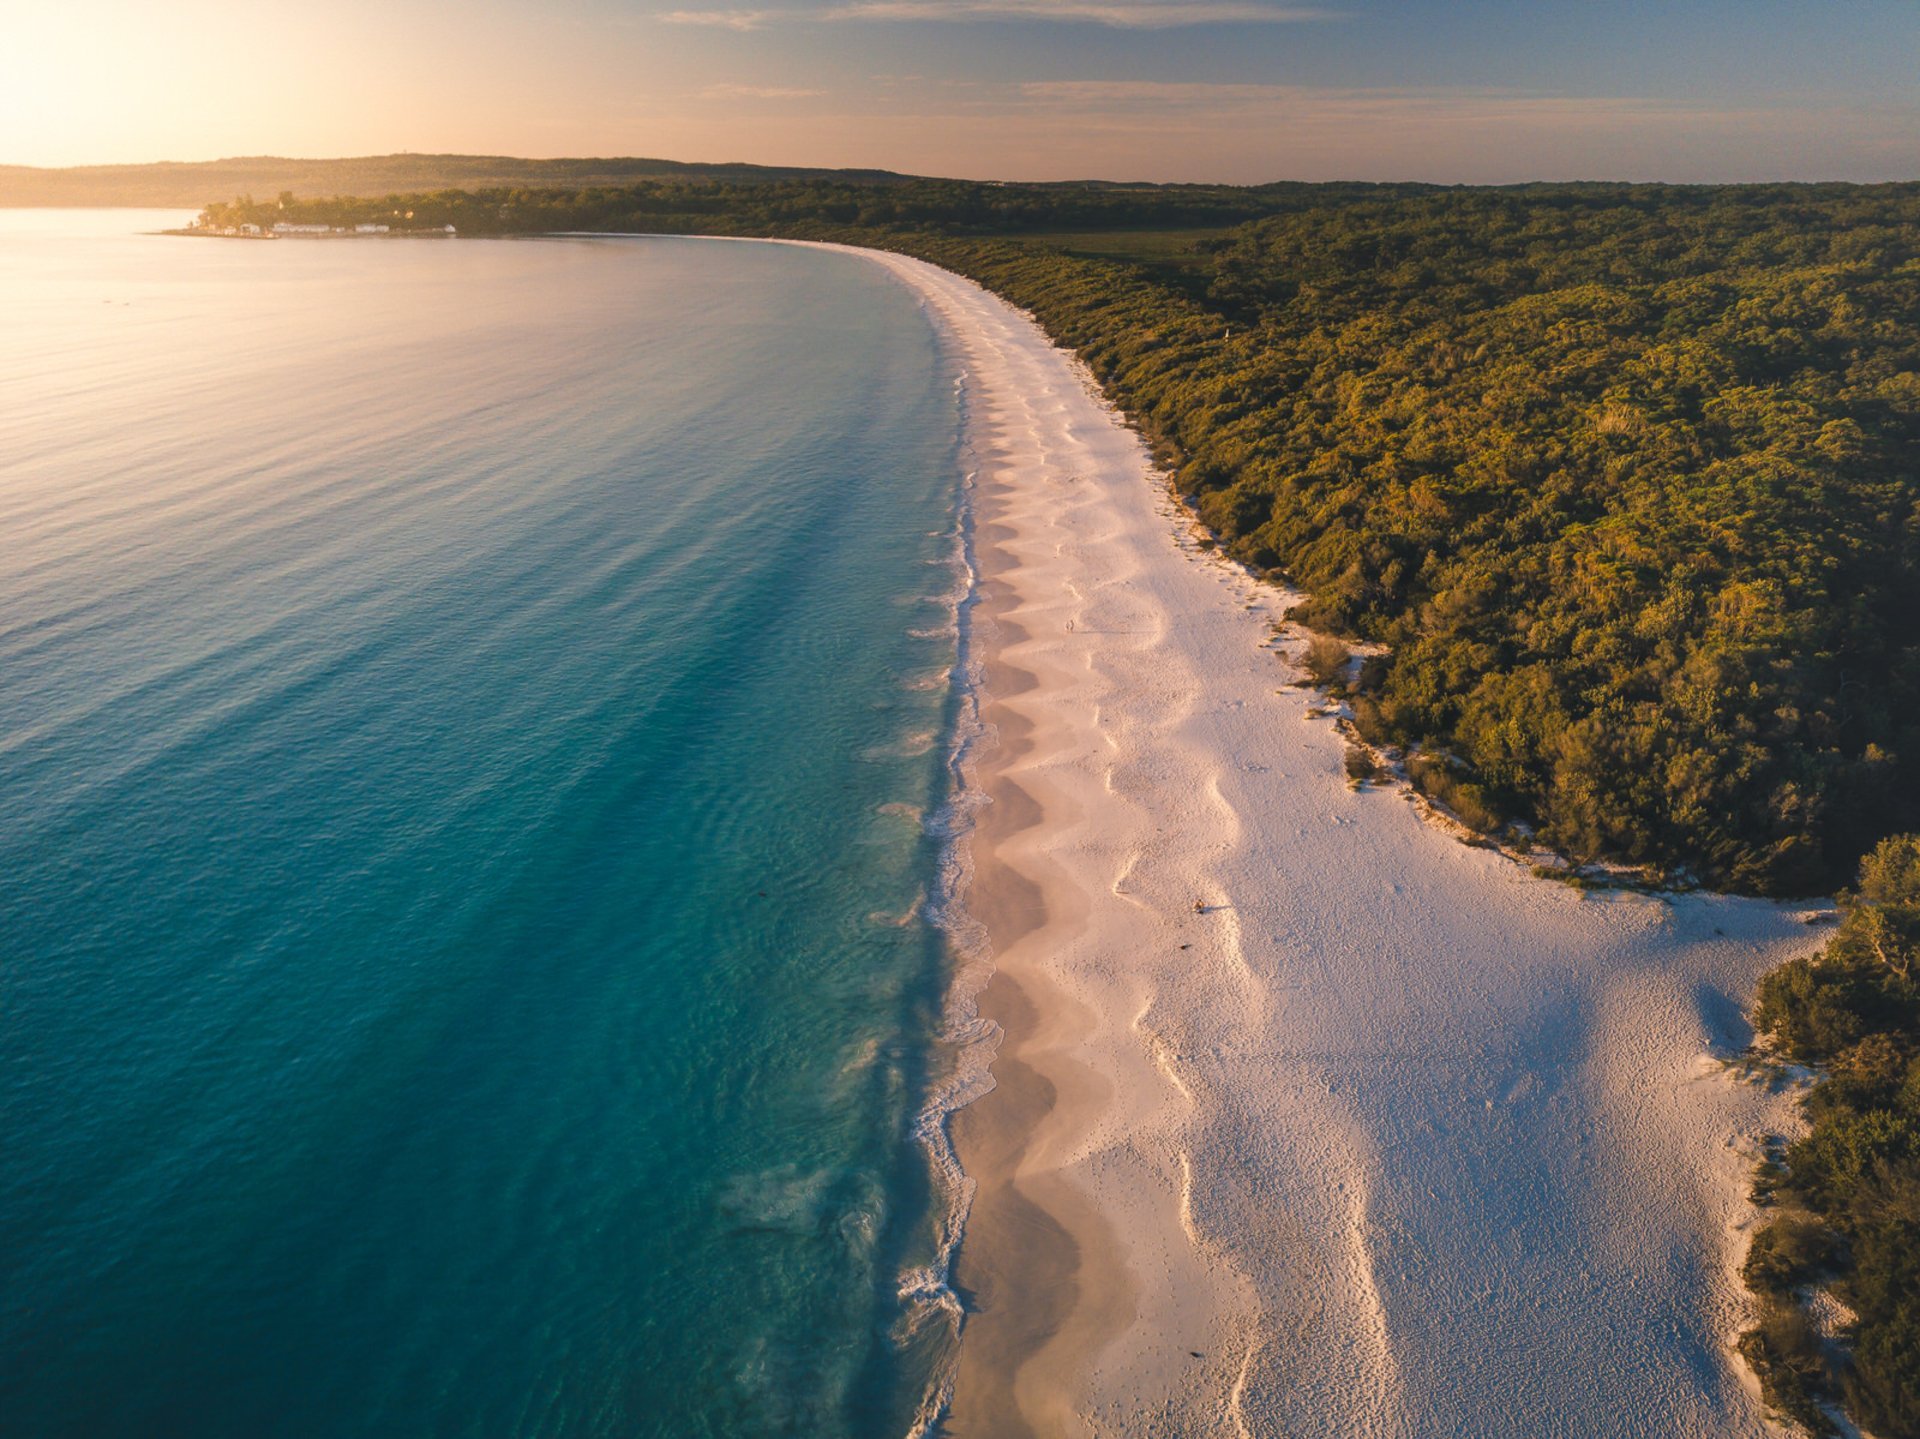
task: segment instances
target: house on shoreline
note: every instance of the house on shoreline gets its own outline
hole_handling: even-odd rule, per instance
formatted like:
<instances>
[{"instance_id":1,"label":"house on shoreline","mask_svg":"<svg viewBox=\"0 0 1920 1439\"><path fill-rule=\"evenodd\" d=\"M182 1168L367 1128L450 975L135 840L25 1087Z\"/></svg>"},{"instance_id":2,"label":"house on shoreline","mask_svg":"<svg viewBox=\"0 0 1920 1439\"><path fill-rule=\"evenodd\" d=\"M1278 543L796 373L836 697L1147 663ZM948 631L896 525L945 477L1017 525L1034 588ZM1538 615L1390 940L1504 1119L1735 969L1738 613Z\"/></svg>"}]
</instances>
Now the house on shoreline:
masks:
<instances>
[{"instance_id":1,"label":"house on shoreline","mask_svg":"<svg viewBox=\"0 0 1920 1439\"><path fill-rule=\"evenodd\" d=\"M208 223L203 215L201 220L183 229L167 231L171 234L270 240L283 238L430 237L455 237L458 229L452 224L395 230L390 224L367 222L350 226L312 223L276 222L268 230L255 223L223 224Z\"/></svg>"}]
</instances>

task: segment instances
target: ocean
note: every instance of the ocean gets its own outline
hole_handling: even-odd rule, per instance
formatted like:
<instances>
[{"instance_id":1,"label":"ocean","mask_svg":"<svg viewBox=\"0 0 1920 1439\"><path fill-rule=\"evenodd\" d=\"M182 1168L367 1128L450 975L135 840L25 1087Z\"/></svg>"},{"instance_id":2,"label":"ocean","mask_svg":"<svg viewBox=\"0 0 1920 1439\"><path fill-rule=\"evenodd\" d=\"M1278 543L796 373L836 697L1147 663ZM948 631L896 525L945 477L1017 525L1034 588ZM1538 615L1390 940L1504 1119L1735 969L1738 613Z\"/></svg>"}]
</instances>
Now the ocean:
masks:
<instances>
[{"instance_id":1,"label":"ocean","mask_svg":"<svg viewBox=\"0 0 1920 1439\"><path fill-rule=\"evenodd\" d=\"M0 211L0 1045L0 1423L26 1436L904 1436L925 1420L953 1358L953 1306L939 1279L954 1197L927 1142L957 1061L948 1016L956 747L964 725L965 469L962 379L910 291L859 258L787 247L665 239L211 241L150 236L172 214Z\"/></svg>"}]
</instances>

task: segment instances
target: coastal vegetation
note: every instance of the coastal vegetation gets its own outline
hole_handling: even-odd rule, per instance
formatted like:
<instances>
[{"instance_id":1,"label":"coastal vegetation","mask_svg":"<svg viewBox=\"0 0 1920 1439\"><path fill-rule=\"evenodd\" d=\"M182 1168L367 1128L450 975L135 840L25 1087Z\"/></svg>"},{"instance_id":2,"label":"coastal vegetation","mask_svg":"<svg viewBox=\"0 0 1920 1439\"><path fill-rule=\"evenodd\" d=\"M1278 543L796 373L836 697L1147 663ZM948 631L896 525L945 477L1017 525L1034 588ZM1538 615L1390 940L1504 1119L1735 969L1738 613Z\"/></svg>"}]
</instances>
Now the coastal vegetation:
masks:
<instances>
[{"instance_id":1,"label":"coastal vegetation","mask_svg":"<svg viewBox=\"0 0 1920 1439\"><path fill-rule=\"evenodd\" d=\"M1775 969L1762 983L1754 1022L1784 1060L1823 1067L1804 1103L1808 1132L1762 1164L1756 1194L1774 1215L1752 1244L1743 1273L1761 1303L1761 1322L1740 1341L1772 1404L1820 1435L1835 1432L1822 1403L1843 1397L1848 1411L1879 1439L1909 1439L1920 1434L1920 836L1904 835L1883 841L1862 864L1857 888L1844 898L1841 927L1822 953ZM1845 1305L1844 1349L1833 1346L1809 1310L1824 1295Z\"/></svg>"},{"instance_id":2,"label":"coastal vegetation","mask_svg":"<svg viewBox=\"0 0 1920 1439\"><path fill-rule=\"evenodd\" d=\"M1445 758L1441 771L1471 785L1488 822L1520 816L1575 860L1617 859L1747 892L1787 894L1832 887L1878 836L1915 823L1915 681L1915 446L1920 437L1920 314L1914 305L1919 204L1911 194L1808 196L1791 224L1787 196L1562 191L1520 196L1485 192L1352 203L1258 221L1213 244L1204 298L1143 268L1040 256L976 260L975 273L1048 320L1156 441L1181 490L1239 559L1284 574L1311 596L1300 618L1319 629L1387 644L1354 708L1365 735Z\"/></svg>"},{"instance_id":3,"label":"coastal vegetation","mask_svg":"<svg viewBox=\"0 0 1920 1439\"><path fill-rule=\"evenodd\" d=\"M423 224L455 224L461 234L478 236L577 231L838 237L895 246L912 237L1032 237L1065 255L1068 242L1121 238L1120 256L1130 260L1143 250L1166 259L1185 258L1187 238L1207 230L1218 234L1247 221L1289 209L1309 209L1334 197L1353 199L1383 191L1383 186L1283 184L1249 189L1222 186L1006 185L967 181L853 177L835 171L809 179L760 182L719 177L664 177L631 184L560 188L525 185L413 192L374 199L333 196L255 202L250 196L207 206L206 219L220 225L280 219L345 226L412 209ZM1384 187L1386 193L1427 194L1434 186Z\"/></svg>"}]
</instances>

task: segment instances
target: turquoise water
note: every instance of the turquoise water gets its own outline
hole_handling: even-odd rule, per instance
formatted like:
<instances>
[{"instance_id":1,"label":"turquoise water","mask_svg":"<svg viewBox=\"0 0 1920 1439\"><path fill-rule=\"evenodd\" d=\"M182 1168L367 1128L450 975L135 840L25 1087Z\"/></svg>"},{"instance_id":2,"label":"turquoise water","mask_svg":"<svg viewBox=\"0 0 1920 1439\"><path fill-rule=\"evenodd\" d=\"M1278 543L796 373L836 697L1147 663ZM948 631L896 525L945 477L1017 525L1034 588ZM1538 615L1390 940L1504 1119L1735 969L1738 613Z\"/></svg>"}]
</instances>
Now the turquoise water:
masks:
<instances>
[{"instance_id":1,"label":"turquoise water","mask_svg":"<svg viewBox=\"0 0 1920 1439\"><path fill-rule=\"evenodd\" d=\"M909 291L863 260L784 248L662 239L251 244L139 237L151 215L0 212L0 1053L0 1409L8 1435L901 1435L950 1354L945 1323L914 1324L901 1278L934 1261L941 1200L911 1129L938 1076L947 951L923 904L942 858L921 817L947 801L960 474L955 375Z\"/></svg>"}]
</instances>

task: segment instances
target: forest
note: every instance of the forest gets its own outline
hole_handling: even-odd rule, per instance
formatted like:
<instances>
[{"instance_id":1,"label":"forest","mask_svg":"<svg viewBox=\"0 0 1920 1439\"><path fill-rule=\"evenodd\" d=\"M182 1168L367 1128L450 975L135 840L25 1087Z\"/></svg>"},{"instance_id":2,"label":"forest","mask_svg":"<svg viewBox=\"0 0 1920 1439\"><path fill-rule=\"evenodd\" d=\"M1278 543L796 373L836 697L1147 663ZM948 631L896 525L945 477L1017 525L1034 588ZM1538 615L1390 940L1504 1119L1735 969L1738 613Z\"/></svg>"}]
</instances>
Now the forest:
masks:
<instances>
[{"instance_id":1,"label":"forest","mask_svg":"<svg viewBox=\"0 0 1920 1439\"><path fill-rule=\"evenodd\" d=\"M1842 926L1822 954L1782 966L1762 981L1755 1025L1787 1060L1822 1067L1804 1103L1809 1132L1761 1165L1757 1195L1772 1216L1752 1244L1743 1273L1761 1303L1761 1321L1741 1342L1771 1402L1819 1435L1836 1431L1817 1401L1842 1397L1850 1414L1881 1439L1920 1436L1920 836L1887 839L1863 862L1857 888L1845 897ZM1801 1302L1815 1287L1827 1288L1856 1315L1845 1356L1831 1352Z\"/></svg>"},{"instance_id":2,"label":"forest","mask_svg":"<svg viewBox=\"0 0 1920 1439\"><path fill-rule=\"evenodd\" d=\"M743 177L661 178L628 184L567 188L520 186L428 190L377 199L283 195L260 203L248 196L207 206L202 219L213 226L277 221L342 224L407 216L423 226L455 225L462 234L478 236L575 231L814 236L858 231L867 242L916 237L1026 235L1050 230L1085 231L1156 228L1178 231L1234 225L1283 211L1307 209L1333 200L1434 192L1435 187L1283 184L1249 188L1219 186L1088 184L1021 185L832 172L801 180Z\"/></svg>"},{"instance_id":3,"label":"forest","mask_svg":"<svg viewBox=\"0 0 1920 1439\"><path fill-rule=\"evenodd\" d=\"M1293 616L1324 635L1381 645L1348 696L1364 737L1407 752L1412 780L1477 830L1532 835L1576 862L1627 865L1649 881L1779 897L1833 892L1859 870L1840 931L1821 957L1784 966L1764 982L1755 1026L1781 1058L1824 1067L1806 1103L1811 1132L1767 1164L1759 1188L1776 1213L1746 1263L1763 1322L1741 1342L1775 1404L1820 1433L1832 1428L1820 1403L1837 1395L1882 1439L1920 1433L1920 839L1920 612L1920 186L1124 186L1027 186L817 177L762 185L673 182L568 190L506 189L210 206L208 223L408 219L473 235L573 231L752 234L840 240L915 254L970 276L1024 309L1086 362L1227 552L1306 595ZM1823 1343L1803 1304L1825 1285L1857 1313L1850 1359Z\"/></svg>"}]
</instances>

